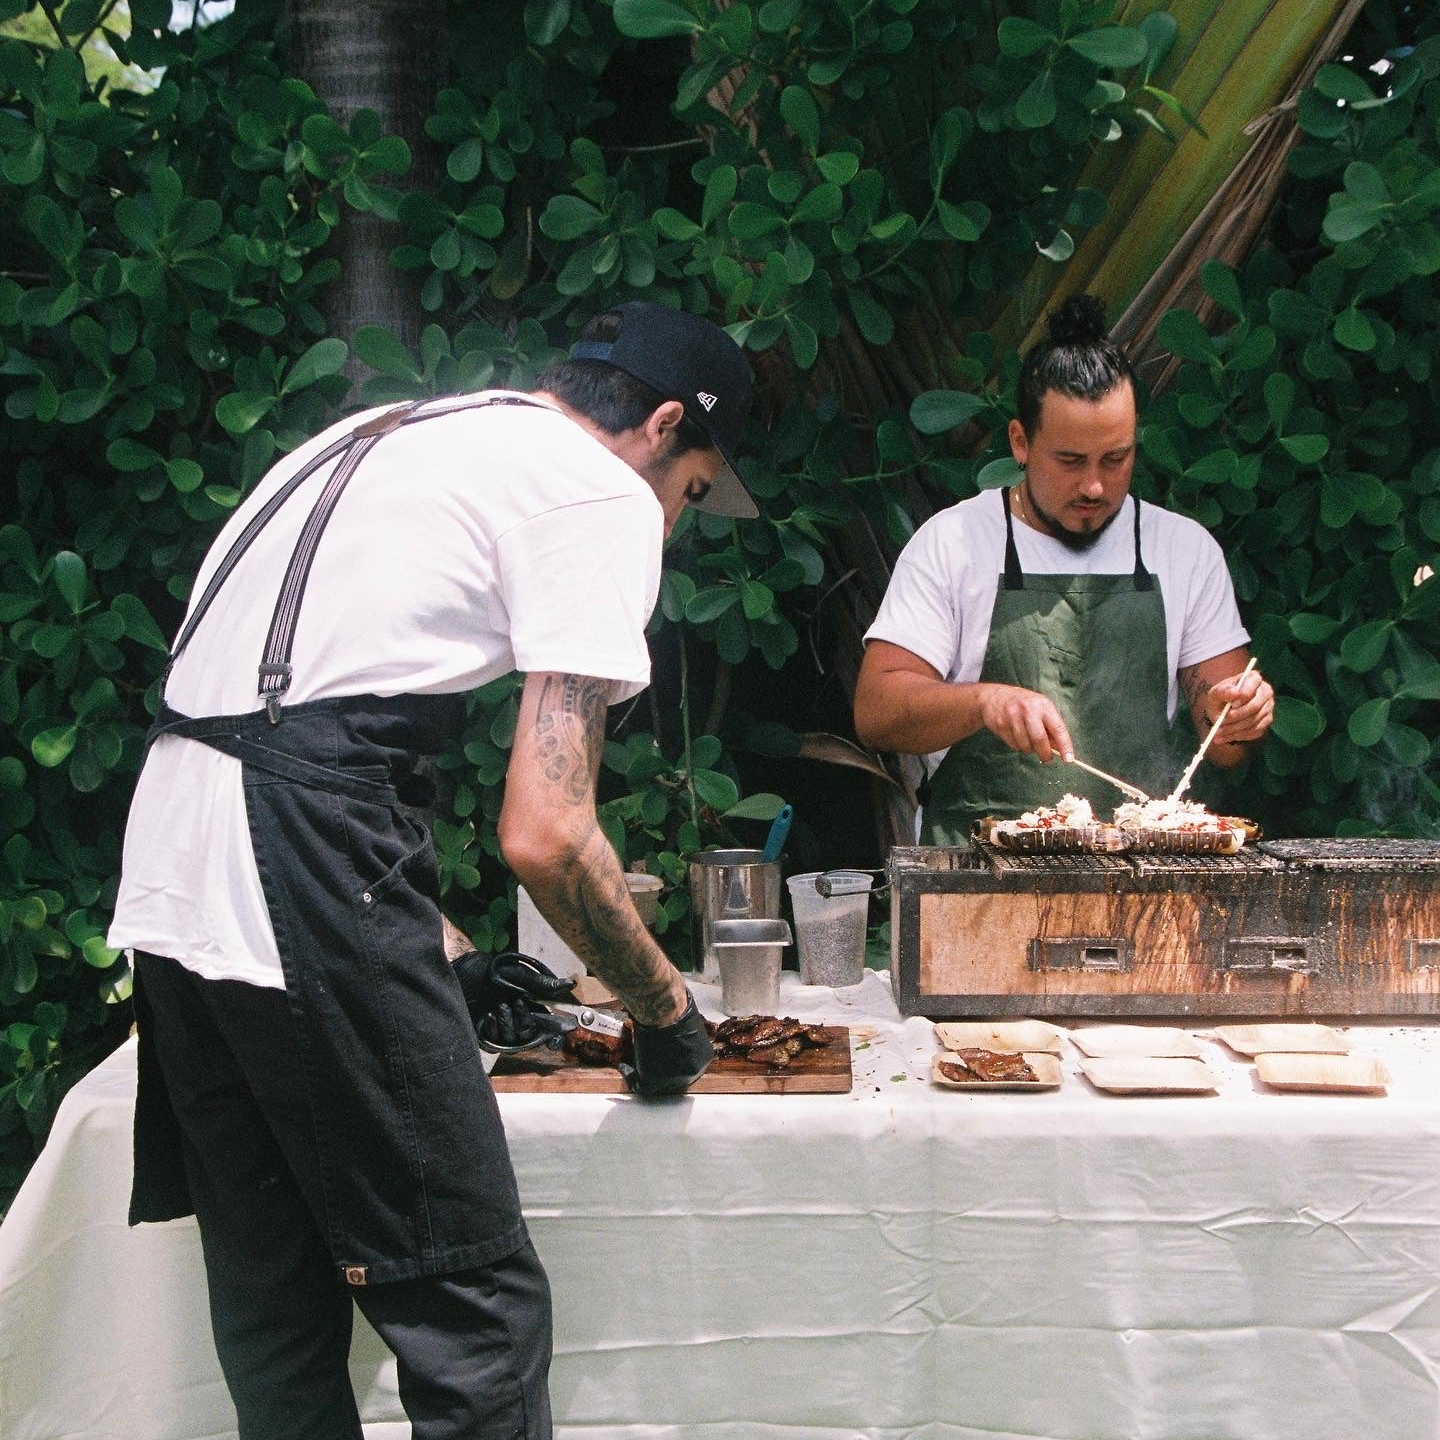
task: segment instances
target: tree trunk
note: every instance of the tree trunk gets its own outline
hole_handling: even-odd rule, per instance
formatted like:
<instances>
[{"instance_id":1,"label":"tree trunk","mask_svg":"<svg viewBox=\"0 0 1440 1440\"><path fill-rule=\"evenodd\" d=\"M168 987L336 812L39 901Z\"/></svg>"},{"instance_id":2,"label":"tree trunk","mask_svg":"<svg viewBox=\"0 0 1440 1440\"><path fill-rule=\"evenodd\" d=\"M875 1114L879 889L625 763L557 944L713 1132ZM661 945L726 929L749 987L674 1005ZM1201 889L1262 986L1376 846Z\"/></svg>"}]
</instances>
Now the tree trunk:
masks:
<instances>
[{"instance_id":1,"label":"tree trunk","mask_svg":"<svg viewBox=\"0 0 1440 1440\"><path fill-rule=\"evenodd\" d=\"M383 133L400 135L410 147L413 165L405 177L387 177L394 187L436 193L440 182L438 152L423 130L438 93L448 82L448 33L444 0L370 0L358 10L344 0L287 0L289 71L309 84L337 122L346 127L357 110L371 109L379 116ZM345 206L332 244L343 269L339 280L319 297L328 332L349 342L361 325L381 325L414 351L425 318L419 302L419 279L391 267L387 255L401 240L400 225ZM346 371L355 380L363 366L352 356Z\"/></svg>"}]
</instances>

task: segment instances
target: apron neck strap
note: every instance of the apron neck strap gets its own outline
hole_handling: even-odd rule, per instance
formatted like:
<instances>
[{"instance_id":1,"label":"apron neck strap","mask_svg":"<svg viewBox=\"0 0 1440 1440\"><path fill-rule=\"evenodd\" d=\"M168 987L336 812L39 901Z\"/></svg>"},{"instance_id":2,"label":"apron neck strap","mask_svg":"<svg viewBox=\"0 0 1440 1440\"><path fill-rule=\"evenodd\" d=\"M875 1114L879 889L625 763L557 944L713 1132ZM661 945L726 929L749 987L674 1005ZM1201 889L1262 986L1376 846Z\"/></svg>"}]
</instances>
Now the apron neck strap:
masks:
<instances>
[{"instance_id":1,"label":"apron neck strap","mask_svg":"<svg viewBox=\"0 0 1440 1440\"><path fill-rule=\"evenodd\" d=\"M1000 490L1006 533L1004 570L1000 587L1005 590L1024 590L1024 579L1014 538L1012 513L1009 496L1016 487ZM1132 495L1134 548L1134 583L1137 591L1148 592L1156 587L1155 575L1147 569L1143 561L1141 541L1141 507L1139 499Z\"/></svg>"},{"instance_id":2,"label":"apron neck strap","mask_svg":"<svg viewBox=\"0 0 1440 1440\"><path fill-rule=\"evenodd\" d=\"M1006 537L1004 570L1001 585L1004 590L1024 590L1024 581L1014 537L1010 495L1018 486L1001 490L1000 495L1004 516Z\"/></svg>"}]
</instances>

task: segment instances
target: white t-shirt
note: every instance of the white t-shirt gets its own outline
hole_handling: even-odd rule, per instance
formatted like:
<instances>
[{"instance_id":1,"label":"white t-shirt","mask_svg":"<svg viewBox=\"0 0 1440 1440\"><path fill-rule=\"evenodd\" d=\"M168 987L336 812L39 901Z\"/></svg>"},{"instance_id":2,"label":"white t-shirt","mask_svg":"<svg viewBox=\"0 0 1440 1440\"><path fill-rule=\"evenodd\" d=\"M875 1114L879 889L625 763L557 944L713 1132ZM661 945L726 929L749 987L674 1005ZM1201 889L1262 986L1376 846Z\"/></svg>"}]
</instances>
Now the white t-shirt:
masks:
<instances>
[{"instance_id":1,"label":"white t-shirt","mask_svg":"<svg viewBox=\"0 0 1440 1440\"><path fill-rule=\"evenodd\" d=\"M923 524L903 549L875 621L864 636L901 646L927 661L949 682L973 682L979 679L988 642L990 622L1005 557L1005 525L1002 501L994 491L987 491L945 509ZM1173 720L1178 704L1178 671L1246 644L1249 638L1240 618L1223 553L1211 535L1197 522L1148 503L1141 503L1141 551L1146 568L1156 576L1164 599L1169 675L1167 720ZM1134 504L1132 496L1090 549L1077 551L1015 519L1013 531L1022 571L1035 574L1133 574L1134 565ZM932 774L945 751L925 757Z\"/></svg>"},{"instance_id":2,"label":"white t-shirt","mask_svg":"<svg viewBox=\"0 0 1440 1440\"><path fill-rule=\"evenodd\" d=\"M659 589L664 517L657 496L640 476L554 406L494 405L450 412L437 401L438 416L392 431L363 458L320 540L299 616L286 704L344 695L463 692L509 673L551 671L611 679L613 704L644 689L651 671L644 631ZM109 943L170 956L203 977L284 986L274 936L253 858L239 762L195 740L163 736L152 747L136 788L125 836L122 876ZM220 592L172 672L166 699L186 716L257 710L257 671L280 583L307 515L333 469L333 461L306 480L260 533ZM192 595L192 606L249 517L303 464L376 410L348 418L277 464L228 523L204 559Z\"/></svg>"}]
</instances>

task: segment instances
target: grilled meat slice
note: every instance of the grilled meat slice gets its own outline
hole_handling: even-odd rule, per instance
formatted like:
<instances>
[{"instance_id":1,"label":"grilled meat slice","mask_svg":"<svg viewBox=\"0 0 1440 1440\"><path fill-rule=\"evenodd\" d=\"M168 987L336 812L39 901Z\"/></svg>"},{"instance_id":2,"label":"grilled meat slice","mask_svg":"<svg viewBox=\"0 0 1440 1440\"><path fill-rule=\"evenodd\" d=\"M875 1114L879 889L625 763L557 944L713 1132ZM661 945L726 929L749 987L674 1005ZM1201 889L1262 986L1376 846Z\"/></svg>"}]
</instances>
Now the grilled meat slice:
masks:
<instances>
[{"instance_id":1,"label":"grilled meat slice","mask_svg":"<svg viewBox=\"0 0 1440 1440\"><path fill-rule=\"evenodd\" d=\"M988 1081L1034 1081L1038 1078L1030 1065L1021 1054L995 1052L977 1047L964 1047L957 1052L961 1060L973 1077Z\"/></svg>"}]
</instances>

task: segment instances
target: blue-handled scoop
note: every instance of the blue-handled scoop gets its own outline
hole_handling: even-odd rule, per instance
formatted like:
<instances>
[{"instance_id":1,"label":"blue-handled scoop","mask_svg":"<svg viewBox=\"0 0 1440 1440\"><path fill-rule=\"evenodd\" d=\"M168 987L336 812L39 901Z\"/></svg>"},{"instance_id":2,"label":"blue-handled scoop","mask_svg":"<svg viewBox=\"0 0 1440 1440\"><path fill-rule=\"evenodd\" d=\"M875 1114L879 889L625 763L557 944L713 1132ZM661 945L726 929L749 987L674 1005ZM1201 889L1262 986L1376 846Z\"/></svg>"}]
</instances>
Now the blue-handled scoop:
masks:
<instances>
[{"instance_id":1,"label":"blue-handled scoop","mask_svg":"<svg viewBox=\"0 0 1440 1440\"><path fill-rule=\"evenodd\" d=\"M793 816L793 807L789 804L784 804L774 818L762 851L762 863L772 863L778 859L790 829Z\"/></svg>"}]
</instances>

